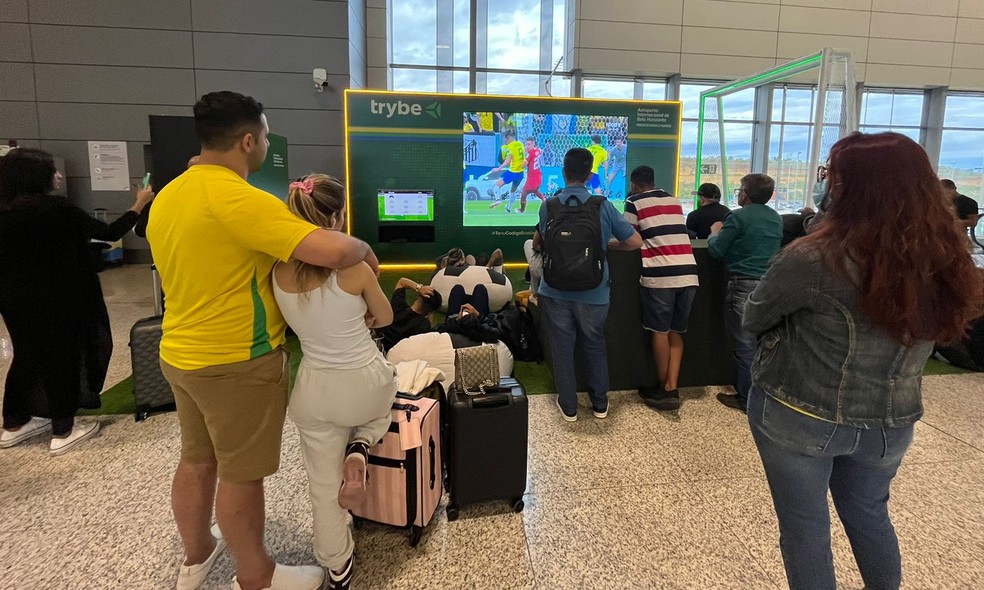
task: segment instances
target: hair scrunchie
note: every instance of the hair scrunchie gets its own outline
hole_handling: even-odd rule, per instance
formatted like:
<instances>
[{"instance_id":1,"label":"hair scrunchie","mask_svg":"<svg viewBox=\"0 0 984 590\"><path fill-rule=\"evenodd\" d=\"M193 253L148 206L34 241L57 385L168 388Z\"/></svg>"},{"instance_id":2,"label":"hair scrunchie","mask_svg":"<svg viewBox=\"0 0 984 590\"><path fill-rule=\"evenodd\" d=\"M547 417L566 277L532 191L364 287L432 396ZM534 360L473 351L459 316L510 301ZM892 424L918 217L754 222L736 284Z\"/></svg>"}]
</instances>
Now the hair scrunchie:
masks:
<instances>
[{"instance_id":1,"label":"hair scrunchie","mask_svg":"<svg viewBox=\"0 0 984 590\"><path fill-rule=\"evenodd\" d=\"M290 183L289 187L289 191L293 191L295 188L300 190L309 196L312 194L314 186L312 180L308 178L301 181L297 181Z\"/></svg>"}]
</instances>

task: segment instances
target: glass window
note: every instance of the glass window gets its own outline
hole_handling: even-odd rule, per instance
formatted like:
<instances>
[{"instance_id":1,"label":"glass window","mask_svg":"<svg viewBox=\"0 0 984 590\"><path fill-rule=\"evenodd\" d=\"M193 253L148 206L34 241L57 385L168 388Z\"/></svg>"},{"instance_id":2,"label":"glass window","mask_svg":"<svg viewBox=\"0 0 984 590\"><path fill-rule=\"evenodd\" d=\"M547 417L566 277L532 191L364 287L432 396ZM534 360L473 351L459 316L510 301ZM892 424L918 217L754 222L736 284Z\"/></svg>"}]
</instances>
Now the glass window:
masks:
<instances>
[{"instance_id":1,"label":"glass window","mask_svg":"<svg viewBox=\"0 0 984 590\"><path fill-rule=\"evenodd\" d=\"M984 95L951 95L946 98L944 124L945 128L955 127L984 129Z\"/></svg>"},{"instance_id":2,"label":"glass window","mask_svg":"<svg viewBox=\"0 0 984 590\"><path fill-rule=\"evenodd\" d=\"M813 135L813 125L791 124L772 124L770 131L770 146L768 172L776 181L776 190L774 199L769 203L782 213L794 212L805 206L809 206L808 199L812 184L807 183L811 173L807 170Z\"/></svg>"},{"instance_id":3,"label":"glass window","mask_svg":"<svg viewBox=\"0 0 984 590\"><path fill-rule=\"evenodd\" d=\"M535 96L539 95L539 74L516 74L494 73L487 73L487 94L494 95L514 95Z\"/></svg>"},{"instance_id":4,"label":"glass window","mask_svg":"<svg viewBox=\"0 0 984 590\"><path fill-rule=\"evenodd\" d=\"M555 75L549 79L549 96L558 97L570 97L572 82L570 77L564 77Z\"/></svg>"},{"instance_id":5,"label":"glass window","mask_svg":"<svg viewBox=\"0 0 984 590\"><path fill-rule=\"evenodd\" d=\"M793 213L806 206L814 207L811 200L814 172L809 169L815 130L812 124L817 103L817 91L815 87L779 85L773 88L767 173L776 180L776 193L769 204L781 213ZM832 102L832 108L838 110L842 94L832 92L828 95ZM824 138L837 136L837 128L824 126ZM827 146L828 141L822 140L822 146Z\"/></svg>"},{"instance_id":6,"label":"glass window","mask_svg":"<svg viewBox=\"0 0 984 590\"><path fill-rule=\"evenodd\" d=\"M643 98L646 100L666 100L666 82L644 82L643 87Z\"/></svg>"},{"instance_id":7,"label":"glass window","mask_svg":"<svg viewBox=\"0 0 984 590\"><path fill-rule=\"evenodd\" d=\"M452 38L453 44L451 48L453 55L453 65L460 67L469 67L470 58L470 0L454 0L453 11L453 34ZM394 31L398 27L393 27Z\"/></svg>"},{"instance_id":8,"label":"glass window","mask_svg":"<svg viewBox=\"0 0 984 590\"><path fill-rule=\"evenodd\" d=\"M940 177L952 179L961 193L975 199L980 204L984 204L984 94L979 95L951 95L946 98L944 123L938 172Z\"/></svg>"},{"instance_id":9,"label":"glass window","mask_svg":"<svg viewBox=\"0 0 984 590\"><path fill-rule=\"evenodd\" d=\"M584 79L582 82L582 97L588 98L634 99L634 94L635 82L632 80L598 80Z\"/></svg>"},{"instance_id":10,"label":"glass window","mask_svg":"<svg viewBox=\"0 0 984 590\"><path fill-rule=\"evenodd\" d=\"M436 70L408 69L394 68L392 71L393 77L393 90L404 91L433 92L437 92L437 74Z\"/></svg>"},{"instance_id":11,"label":"glass window","mask_svg":"<svg viewBox=\"0 0 984 590\"><path fill-rule=\"evenodd\" d=\"M861 105L860 130L867 133L876 133L888 131L894 131L905 135L919 142L922 126L924 102L924 95L920 93L899 93L892 91L872 91L864 91Z\"/></svg>"},{"instance_id":12,"label":"glass window","mask_svg":"<svg viewBox=\"0 0 984 590\"><path fill-rule=\"evenodd\" d=\"M566 11L567 0L553 0L553 24L551 56L551 72L555 69L562 70L568 70L566 63L557 68L558 61L565 60L566 54L565 39L568 25ZM566 96L570 96L569 92Z\"/></svg>"},{"instance_id":13,"label":"glass window","mask_svg":"<svg viewBox=\"0 0 984 590\"><path fill-rule=\"evenodd\" d=\"M724 116L725 120L737 120L750 121L754 120L754 108L755 88L751 88L732 94L727 95L722 98Z\"/></svg>"},{"instance_id":14,"label":"glass window","mask_svg":"<svg viewBox=\"0 0 984 590\"><path fill-rule=\"evenodd\" d=\"M682 129L679 176L680 184L678 196L681 200L686 213L695 208L694 197L691 193L696 190L695 182L696 178L697 132L698 125L696 121L684 121ZM714 181L701 178L705 183Z\"/></svg>"},{"instance_id":15,"label":"glass window","mask_svg":"<svg viewBox=\"0 0 984 590\"><path fill-rule=\"evenodd\" d=\"M680 89L680 100L683 102L684 118L697 120L699 116L699 96L702 91L715 87L710 84L681 84Z\"/></svg>"},{"instance_id":16,"label":"glass window","mask_svg":"<svg viewBox=\"0 0 984 590\"><path fill-rule=\"evenodd\" d=\"M494 68L540 70L540 0L503 0L488 5L487 37L488 51L488 66Z\"/></svg>"},{"instance_id":17,"label":"glass window","mask_svg":"<svg viewBox=\"0 0 984 590\"><path fill-rule=\"evenodd\" d=\"M812 88L800 88L780 86L774 89L771 120L789 123L812 123L816 91Z\"/></svg>"},{"instance_id":18,"label":"glass window","mask_svg":"<svg viewBox=\"0 0 984 590\"><path fill-rule=\"evenodd\" d=\"M477 40L479 47L487 50L480 53L475 72L470 70L470 48L471 26L478 15L472 13L470 0L391 0L388 15L393 33L388 41L394 75L391 89L411 91L467 92L468 76L481 75L478 86L482 89L486 71L490 72L484 92L516 95L547 94L532 78L510 78L509 70L525 70L545 76L556 68L562 73L568 66L556 63L565 55L568 26L566 11L568 0L504 0L488 6L485 23L477 23L481 38ZM553 96L570 96L569 80L553 81ZM407 66L455 67L455 74L437 73L433 70L428 74ZM552 10L552 25L541 30L541 16L547 15Z\"/></svg>"},{"instance_id":19,"label":"glass window","mask_svg":"<svg viewBox=\"0 0 984 590\"><path fill-rule=\"evenodd\" d=\"M393 22L400 25L391 27L392 37L390 41L393 63L407 65L437 65L437 1L422 2L418 0L392 0L392 10L390 16ZM465 51L469 50L466 21ZM404 90L404 88L397 88L394 74L394 90Z\"/></svg>"},{"instance_id":20,"label":"glass window","mask_svg":"<svg viewBox=\"0 0 984 590\"><path fill-rule=\"evenodd\" d=\"M455 71L453 74L453 92L466 94L469 93L470 87L469 73L466 71Z\"/></svg>"}]
</instances>

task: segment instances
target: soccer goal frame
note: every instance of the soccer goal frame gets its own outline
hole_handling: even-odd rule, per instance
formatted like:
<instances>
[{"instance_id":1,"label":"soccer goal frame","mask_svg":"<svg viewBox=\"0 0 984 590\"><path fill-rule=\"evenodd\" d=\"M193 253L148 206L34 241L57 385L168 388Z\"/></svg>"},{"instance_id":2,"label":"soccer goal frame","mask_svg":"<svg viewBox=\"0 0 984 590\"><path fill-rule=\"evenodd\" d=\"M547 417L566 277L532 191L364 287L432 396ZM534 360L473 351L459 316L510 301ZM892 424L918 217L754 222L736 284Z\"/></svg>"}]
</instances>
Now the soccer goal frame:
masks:
<instances>
[{"instance_id":1,"label":"soccer goal frame","mask_svg":"<svg viewBox=\"0 0 984 590\"><path fill-rule=\"evenodd\" d=\"M717 137L713 140L719 143L722 187L723 195L729 195L733 189L738 187L738 180L729 178L729 164L727 156L726 120L723 98L747 89L765 87L792 81L798 84L812 83L811 73L815 71L817 93L812 116L812 132L804 187L812 187L817 167L827 159L830 147L840 138L858 129L857 107L858 99L854 59L849 51L826 47L816 53L787 62L770 69L725 83L701 92L698 125L695 187L700 185L702 174L711 174L709 165L706 173L704 160L705 144L708 140L707 128L717 126ZM771 109L755 109L765 115L765 121L758 121L756 126L765 132L758 134L758 139L768 149L771 124ZM768 161L767 157L759 159L759 166L765 167ZM804 206L810 206L808 194L803 196ZM765 172L752 168L752 172Z\"/></svg>"}]
</instances>

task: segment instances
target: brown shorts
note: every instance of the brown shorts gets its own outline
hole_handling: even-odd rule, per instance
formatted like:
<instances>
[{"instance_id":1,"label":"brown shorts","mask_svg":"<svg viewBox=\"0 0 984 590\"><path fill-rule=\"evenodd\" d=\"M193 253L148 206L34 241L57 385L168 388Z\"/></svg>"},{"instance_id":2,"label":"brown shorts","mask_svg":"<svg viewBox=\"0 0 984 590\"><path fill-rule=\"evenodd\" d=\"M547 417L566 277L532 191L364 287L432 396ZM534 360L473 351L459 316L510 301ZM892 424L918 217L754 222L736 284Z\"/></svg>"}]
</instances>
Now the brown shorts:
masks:
<instances>
[{"instance_id":1,"label":"brown shorts","mask_svg":"<svg viewBox=\"0 0 984 590\"><path fill-rule=\"evenodd\" d=\"M239 483L259 480L276 472L279 467L282 434L288 400L289 372L289 353L281 347L252 360L191 370L181 370L161 361L162 372L173 389L181 431L181 459L193 463L216 463L219 480Z\"/></svg>"}]
</instances>

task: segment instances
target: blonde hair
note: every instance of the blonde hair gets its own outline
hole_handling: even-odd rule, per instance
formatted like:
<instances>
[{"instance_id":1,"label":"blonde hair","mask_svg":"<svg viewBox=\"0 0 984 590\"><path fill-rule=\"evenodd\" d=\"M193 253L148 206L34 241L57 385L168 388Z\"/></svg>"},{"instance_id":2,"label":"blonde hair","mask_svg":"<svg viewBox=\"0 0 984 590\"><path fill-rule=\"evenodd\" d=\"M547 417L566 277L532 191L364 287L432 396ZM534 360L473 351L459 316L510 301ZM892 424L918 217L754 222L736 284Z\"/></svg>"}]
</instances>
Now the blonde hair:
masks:
<instances>
[{"instance_id":1,"label":"blonde hair","mask_svg":"<svg viewBox=\"0 0 984 590\"><path fill-rule=\"evenodd\" d=\"M345 189L341 181L329 175L323 174L311 174L304 177L297 183L292 183L287 200L288 207L296 216L322 228L333 230L335 225L332 221L334 216L338 222L345 208ZM302 287L316 283L321 284L329 278L334 270L295 260L295 278ZM310 181L311 192L309 193L299 185Z\"/></svg>"}]
</instances>

